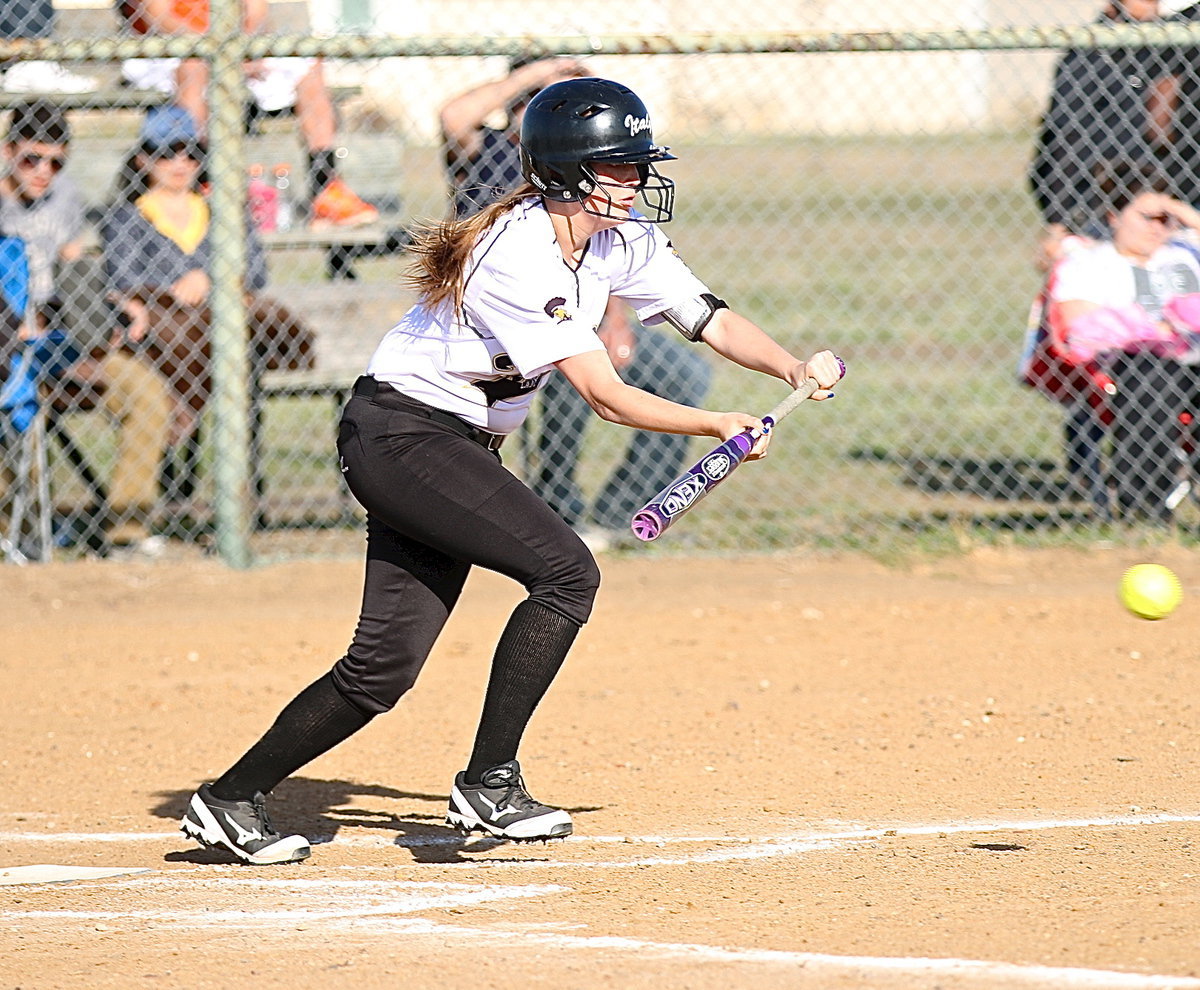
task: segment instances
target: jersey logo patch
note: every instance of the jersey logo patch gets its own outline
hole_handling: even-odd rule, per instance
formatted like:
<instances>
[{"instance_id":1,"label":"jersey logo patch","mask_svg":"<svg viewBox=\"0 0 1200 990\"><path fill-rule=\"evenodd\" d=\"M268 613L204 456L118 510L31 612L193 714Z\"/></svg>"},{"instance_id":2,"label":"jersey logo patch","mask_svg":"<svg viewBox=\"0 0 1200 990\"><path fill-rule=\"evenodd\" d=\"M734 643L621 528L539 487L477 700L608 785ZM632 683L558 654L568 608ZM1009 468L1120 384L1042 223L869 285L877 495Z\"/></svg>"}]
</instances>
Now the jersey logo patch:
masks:
<instances>
[{"instance_id":1,"label":"jersey logo patch","mask_svg":"<svg viewBox=\"0 0 1200 990\"><path fill-rule=\"evenodd\" d=\"M495 379L474 380L471 384L485 394L489 408L500 401L509 400L536 390L540 386L543 376L524 378L517 372L510 356L503 352L493 356L493 366L498 373L511 372L503 377Z\"/></svg>"},{"instance_id":2,"label":"jersey logo patch","mask_svg":"<svg viewBox=\"0 0 1200 990\"><path fill-rule=\"evenodd\" d=\"M543 308L545 313L549 316L555 319L558 323L562 323L572 318L566 309L566 299L562 297L554 297L547 302Z\"/></svg>"}]
</instances>

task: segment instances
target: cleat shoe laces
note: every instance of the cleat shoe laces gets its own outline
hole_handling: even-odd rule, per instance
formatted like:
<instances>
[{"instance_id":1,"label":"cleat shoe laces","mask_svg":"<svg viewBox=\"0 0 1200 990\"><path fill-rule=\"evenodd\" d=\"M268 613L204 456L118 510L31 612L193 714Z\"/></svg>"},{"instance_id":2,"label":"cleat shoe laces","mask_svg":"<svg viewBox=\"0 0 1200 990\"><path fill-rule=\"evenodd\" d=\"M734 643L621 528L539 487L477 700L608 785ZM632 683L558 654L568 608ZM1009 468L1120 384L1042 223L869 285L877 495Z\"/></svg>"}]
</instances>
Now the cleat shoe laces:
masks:
<instances>
[{"instance_id":1,"label":"cleat shoe laces","mask_svg":"<svg viewBox=\"0 0 1200 990\"><path fill-rule=\"evenodd\" d=\"M517 841L534 841L565 837L573 832L569 813L542 804L531 797L524 785L518 761L513 760L488 769L478 785L467 785L463 771L456 776L450 797L447 823L466 833L477 831Z\"/></svg>"},{"instance_id":2,"label":"cleat shoe laces","mask_svg":"<svg viewBox=\"0 0 1200 990\"><path fill-rule=\"evenodd\" d=\"M230 851L245 862L260 865L294 862L307 858L311 852L308 840L301 835L281 836L269 819L264 794L256 793L251 800L225 801L213 797L209 785L205 784L193 795L180 825L182 833L206 847Z\"/></svg>"}]
</instances>

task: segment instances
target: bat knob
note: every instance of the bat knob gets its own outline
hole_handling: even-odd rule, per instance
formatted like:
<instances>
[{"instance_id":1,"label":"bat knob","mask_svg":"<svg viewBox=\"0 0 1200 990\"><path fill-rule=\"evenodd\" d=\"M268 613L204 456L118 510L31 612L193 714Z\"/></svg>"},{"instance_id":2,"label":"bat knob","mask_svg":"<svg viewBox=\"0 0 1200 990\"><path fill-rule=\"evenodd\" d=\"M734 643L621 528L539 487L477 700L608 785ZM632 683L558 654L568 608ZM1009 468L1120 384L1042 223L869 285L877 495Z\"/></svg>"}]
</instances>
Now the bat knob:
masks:
<instances>
[{"instance_id":1,"label":"bat knob","mask_svg":"<svg viewBox=\"0 0 1200 990\"><path fill-rule=\"evenodd\" d=\"M631 527L634 534L640 541L647 542L655 540L661 533L663 529L662 521L654 513L647 511L641 511L634 516L631 522Z\"/></svg>"},{"instance_id":2,"label":"bat knob","mask_svg":"<svg viewBox=\"0 0 1200 990\"><path fill-rule=\"evenodd\" d=\"M839 379L845 376L846 371L846 367L845 363L840 356L836 358L840 371Z\"/></svg>"}]
</instances>

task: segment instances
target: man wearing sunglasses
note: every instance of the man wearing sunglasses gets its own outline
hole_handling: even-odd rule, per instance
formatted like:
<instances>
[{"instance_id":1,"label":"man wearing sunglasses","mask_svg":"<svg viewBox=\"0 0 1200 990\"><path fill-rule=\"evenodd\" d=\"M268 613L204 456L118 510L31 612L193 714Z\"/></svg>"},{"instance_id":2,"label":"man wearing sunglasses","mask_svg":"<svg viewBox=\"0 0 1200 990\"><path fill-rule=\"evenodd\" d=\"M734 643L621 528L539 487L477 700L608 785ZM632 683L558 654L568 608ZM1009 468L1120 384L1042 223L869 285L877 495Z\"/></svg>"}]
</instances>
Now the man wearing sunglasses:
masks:
<instances>
[{"instance_id":1,"label":"man wearing sunglasses","mask_svg":"<svg viewBox=\"0 0 1200 990\"><path fill-rule=\"evenodd\" d=\"M51 390L50 402L77 390L95 398L117 426L117 455L108 483L108 514L100 521L110 545L151 550L156 546L145 521L158 495L158 453L164 446L169 413L166 384L145 360L111 346L119 331L115 310L87 279L103 273L96 262L83 258L84 200L74 183L63 171L69 159L70 127L63 110L47 101L33 100L14 107L2 148L4 171L0 184L0 235L23 240L28 268L29 310L12 347L37 340L62 339L42 385Z\"/></svg>"},{"instance_id":2,"label":"man wearing sunglasses","mask_svg":"<svg viewBox=\"0 0 1200 990\"><path fill-rule=\"evenodd\" d=\"M3 147L3 157L6 173L0 181L0 228L6 234L24 239L30 270L30 296L35 305L44 305L54 294L54 269L58 260L72 261L80 256L85 209L80 193L69 178L60 174L67 161L70 132L66 118L60 109L47 102L35 100L18 105L13 111Z\"/></svg>"}]
</instances>

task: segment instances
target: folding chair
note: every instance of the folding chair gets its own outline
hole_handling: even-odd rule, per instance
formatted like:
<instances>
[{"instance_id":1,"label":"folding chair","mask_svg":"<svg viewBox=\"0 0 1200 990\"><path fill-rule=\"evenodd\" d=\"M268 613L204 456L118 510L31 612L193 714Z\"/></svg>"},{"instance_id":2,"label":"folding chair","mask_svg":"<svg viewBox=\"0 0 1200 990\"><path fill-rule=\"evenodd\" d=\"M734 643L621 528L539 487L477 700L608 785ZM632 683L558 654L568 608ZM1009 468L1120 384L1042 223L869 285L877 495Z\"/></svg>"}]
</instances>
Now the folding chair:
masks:
<instances>
[{"instance_id":1,"label":"folding chair","mask_svg":"<svg viewBox=\"0 0 1200 990\"><path fill-rule=\"evenodd\" d=\"M1018 381L1066 407L1068 412L1064 432L1068 473L1082 476L1095 507L1107 516L1113 511L1109 504L1110 486L1116 488L1119 502L1121 471L1116 463L1121 424L1120 406L1141 403L1139 383L1151 381L1160 358L1148 357L1152 367L1114 379L1113 364L1095 359L1083 363L1071 357L1065 349L1066 329L1058 312L1050 303L1058 268L1056 264L1032 306L1018 370ZM1163 422L1173 422L1175 433L1170 445L1170 455L1162 461L1178 479L1149 511L1168 517L1193 489L1195 396L1180 396L1178 404L1165 410ZM1105 466L1101 448L1106 433L1112 436L1114 464ZM1148 393L1155 401L1166 393L1155 386ZM1142 437L1123 441L1136 447L1143 443Z\"/></svg>"},{"instance_id":2,"label":"folding chair","mask_svg":"<svg viewBox=\"0 0 1200 990\"><path fill-rule=\"evenodd\" d=\"M74 467L95 495L104 493L86 457L66 432L58 413L38 394L43 382L58 376L79 357L62 330L55 329L28 340L20 341L14 350L0 392L0 440L12 479L7 528L0 532L0 551L8 562L49 561L54 543L54 507L51 500L47 438L54 435ZM29 271L24 242L14 237L0 237L0 285L5 313L11 325L36 326L36 316L28 292Z\"/></svg>"},{"instance_id":3,"label":"folding chair","mask_svg":"<svg viewBox=\"0 0 1200 990\"><path fill-rule=\"evenodd\" d=\"M1069 486L1074 485L1079 494L1086 496L1101 513L1108 513L1108 495L1102 448L1105 432L1112 422L1112 400L1116 390L1112 380L1097 362L1080 363L1073 360L1060 346L1064 331L1056 322L1050 299L1057 272L1056 264L1032 303L1018 366L1018 381L1064 407L1066 414L1063 426L1065 462Z\"/></svg>"},{"instance_id":4,"label":"folding chair","mask_svg":"<svg viewBox=\"0 0 1200 990\"><path fill-rule=\"evenodd\" d=\"M71 432L70 413L101 410L105 385L67 375L55 379L49 390L43 390L47 437L55 444L82 484L88 498L86 515L70 512L65 519L56 519L56 524L64 524L71 532L71 538L103 554L107 549L104 525L111 515L108 490L83 446ZM113 324L112 307L106 302L107 280L100 257L86 254L72 261L59 261L55 274L55 295L48 307L53 325L63 328L73 341L90 341L99 331L108 338Z\"/></svg>"},{"instance_id":5,"label":"folding chair","mask_svg":"<svg viewBox=\"0 0 1200 990\"><path fill-rule=\"evenodd\" d=\"M45 424L37 399L37 376L34 351L29 342L21 342L12 355L0 395L0 426L11 476L10 515L7 530L0 534L0 549L8 562L17 563L49 560L52 537L52 508L49 495ZM28 292L29 271L23 240L4 236L0 241L0 288L8 322L17 327L31 315ZM26 524L32 518L32 530L26 539Z\"/></svg>"}]
</instances>

